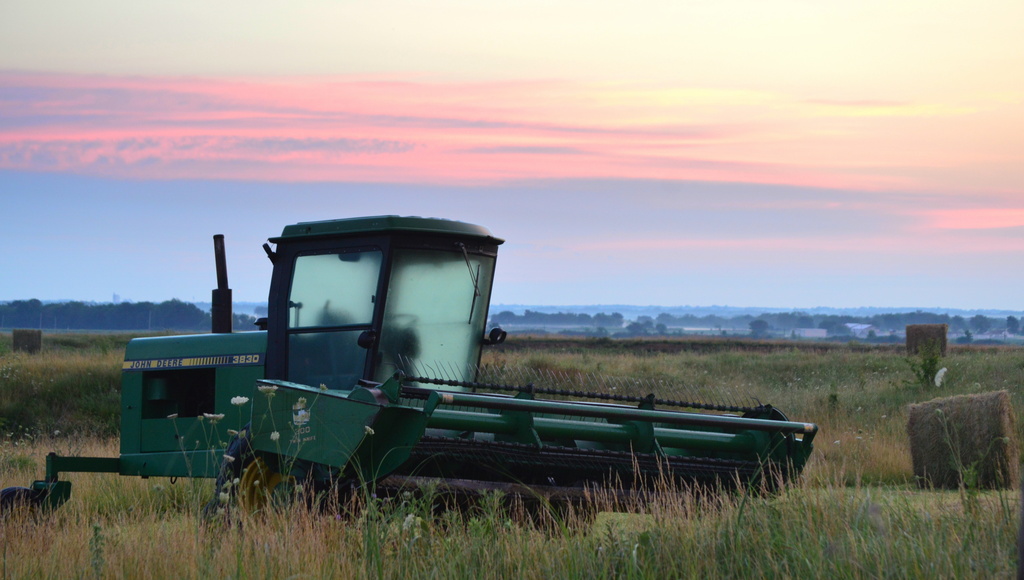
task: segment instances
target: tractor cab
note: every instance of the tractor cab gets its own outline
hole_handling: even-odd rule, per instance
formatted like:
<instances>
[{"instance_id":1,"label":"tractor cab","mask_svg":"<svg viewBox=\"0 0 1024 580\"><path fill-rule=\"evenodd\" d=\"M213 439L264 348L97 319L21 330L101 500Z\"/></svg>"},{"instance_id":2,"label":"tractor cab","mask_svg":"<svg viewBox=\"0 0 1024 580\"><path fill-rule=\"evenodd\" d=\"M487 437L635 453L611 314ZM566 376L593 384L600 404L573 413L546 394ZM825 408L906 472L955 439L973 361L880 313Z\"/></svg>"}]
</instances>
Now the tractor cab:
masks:
<instances>
[{"instance_id":1,"label":"tractor cab","mask_svg":"<svg viewBox=\"0 0 1024 580\"><path fill-rule=\"evenodd\" d=\"M277 247L264 246L274 264L268 307L266 377L332 390L350 390L361 380L382 382L399 370L413 375L442 376L455 381L473 381L485 336L485 328L497 249L503 240L493 237L486 228L455 221L412 217L383 216L295 224L285 228L281 236L269 240Z\"/></svg>"}]
</instances>

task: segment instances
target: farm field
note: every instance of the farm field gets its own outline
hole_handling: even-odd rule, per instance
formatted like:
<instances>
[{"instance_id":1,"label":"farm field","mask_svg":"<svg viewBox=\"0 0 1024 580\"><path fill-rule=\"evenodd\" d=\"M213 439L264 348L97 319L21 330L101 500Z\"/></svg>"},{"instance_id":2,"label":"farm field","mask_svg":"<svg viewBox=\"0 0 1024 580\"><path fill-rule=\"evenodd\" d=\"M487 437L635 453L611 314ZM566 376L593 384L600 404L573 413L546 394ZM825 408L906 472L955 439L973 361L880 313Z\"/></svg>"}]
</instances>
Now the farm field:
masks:
<instances>
[{"instance_id":1,"label":"farm field","mask_svg":"<svg viewBox=\"0 0 1024 580\"><path fill-rule=\"evenodd\" d=\"M73 485L72 499L56 512L9 518L0 523L3 578L70 577L453 577L617 577L811 577L815 578L1010 577L1015 573L1019 496L1017 491L922 491L913 479L906 429L908 404L950 395L1009 390L1016 417L1016 438L1024 434L1024 350L1016 348L954 348L940 364L948 369L940 388L918 382L901 348L856 346L800 347L786 343L691 343L510 338L505 349L487 351L485 365L521 369L545 377L604 375L630 378L616 387L666 398L756 400L781 408L791 419L819 424L815 450L801 480L775 495L736 493L704 494L682 489L664 489L651 504L617 513L605 510L611 498L595 497L599 514L527 515L493 497L468 512L431 513L428 499L411 497L386 502L367 496L317 512L296 504L253 517L235 512L204 519L202 508L213 496L211 481L126 478L103 474L67 474ZM115 457L120 363L126 335L47 336L39 356L11 354L10 335L0 335L0 487L23 486L43 475L46 452Z\"/></svg>"}]
</instances>

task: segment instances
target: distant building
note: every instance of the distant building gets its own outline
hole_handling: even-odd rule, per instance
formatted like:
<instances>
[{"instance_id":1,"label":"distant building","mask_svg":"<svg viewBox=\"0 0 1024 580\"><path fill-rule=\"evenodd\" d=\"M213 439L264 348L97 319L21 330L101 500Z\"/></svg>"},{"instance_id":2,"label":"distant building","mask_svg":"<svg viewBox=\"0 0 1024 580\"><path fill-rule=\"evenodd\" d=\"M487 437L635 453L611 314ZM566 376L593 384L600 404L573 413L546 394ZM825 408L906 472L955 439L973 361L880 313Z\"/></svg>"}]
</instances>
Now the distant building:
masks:
<instances>
[{"instance_id":1,"label":"distant building","mask_svg":"<svg viewBox=\"0 0 1024 580\"><path fill-rule=\"evenodd\" d=\"M867 338L871 332L876 330L874 326L869 324L855 323L846 323L845 325L848 329L851 335L858 338Z\"/></svg>"},{"instance_id":2,"label":"distant building","mask_svg":"<svg viewBox=\"0 0 1024 580\"><path fill-rule=\"evenodd\" d=\"M977 333L973 335L973 340L1005 340L1009 339L1010 335L1005 329L1001 331L994 331L986 333Z\"/></svg>"},{"instance_id":3,"label":"distant building","mask_svg":"<svg viewBox=\"0 0 1024 580\"><path fill-rule=\"evenodd\" d=\"M793 334L797 337L802 338L827 338L827 330L818 328L798 328L793 330Z\"/></svg>"}]
</instances>

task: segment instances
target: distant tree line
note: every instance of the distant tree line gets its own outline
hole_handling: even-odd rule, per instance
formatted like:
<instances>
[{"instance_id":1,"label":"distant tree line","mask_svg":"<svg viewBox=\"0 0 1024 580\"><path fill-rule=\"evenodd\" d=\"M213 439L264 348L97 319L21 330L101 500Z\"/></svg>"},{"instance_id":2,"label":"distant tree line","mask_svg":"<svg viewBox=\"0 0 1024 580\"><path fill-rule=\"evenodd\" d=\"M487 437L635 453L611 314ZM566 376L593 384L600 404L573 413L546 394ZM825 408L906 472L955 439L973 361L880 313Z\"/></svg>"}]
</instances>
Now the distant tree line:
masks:
<instances>
[{"instance_id":1,"label":"distant tree line","mask_svg":"<svg viewBox=\"0 0 1024 580\"><path fill-rule=\"evenodd\" d=\"M940 314L918 310L913 312L876 314L869 316L831 315L813 315L801 312L766 313L756 316L745 315L731 318L712 316L699 317L691 315L675 316L662 313L654 321L669 327L735 328L749 327L755 320L767 323L765 330L786 331L817 328L826 330L831 334L840 335L848 332L846 324L864 324L871 325L880 332L892 332L903 331L908 324L948 324L951 332L960 333L969 330L980 333L1005 330L1014 335L1020 331L1020 321L1017 317L993 318L979 314L969 318L957 315Z\"/></svg>"},{"instance_id":2,"label":"distant tree line","mask_svg":"<svg viewBox=\"0 0 1024 580\"><path fill-rule=\"evenodd\" d=\"M211 315L192 304L177 300L171 300L159 303L147 302L124 302L116 304L90 304L82 302L44 303L35 299L0 303L0 328L17 328L77 330L159 330L208 331L211 327ZM235 314L233 323L236 330L249 330L253 328L254 317Z\"/></svg>"},{"instance_id":3,"label":"distant tree line","mask_svg":"<svg viewBox=\"0 0 1024 580\"><path fill-rule=\"evenodd\" d=\"M491 323L501 325L526 325L549 326L586 326L612 328L621 328L625 322L622 314L618 313L605 314L601 313L593 315L582 313L545 313L527 310L521 316L509 311L504 311L491 316Z\"/></svg>"},{"instance_id":4,"label":"distant tree line","mask_svg":"<svg viewBox=\"0 0 1024 580\"><path fill-rule=\"evenodd\" d=\"M656 317L640 316L634 321L627 321L620 313L604 314L591 314L566 312L546 313L527 310L520 315L507 310L491 316L491 324L512 326L559 327L573 333L572 327L577 327L579 332L592 333L586 329L603 329L613 335L628 336L679 334L681 329L702 329L706 331L751 333L760 336L787 334L799 329L824 329L829 336L849 336L851 332L847 324L861 324L870 325L879 338L892 333L902 332L908 324L948 324L951 333L985 333L1004 330L1010 334L1018 334L1021 329L1018 317L994 318L979 314L968 318L957 315L940 314L922 311L878 314L866 316L813 314L797 311L728 317L713 315L699 316L690 314L676 315L661 313Z\"/></svg>"}]
</instances>

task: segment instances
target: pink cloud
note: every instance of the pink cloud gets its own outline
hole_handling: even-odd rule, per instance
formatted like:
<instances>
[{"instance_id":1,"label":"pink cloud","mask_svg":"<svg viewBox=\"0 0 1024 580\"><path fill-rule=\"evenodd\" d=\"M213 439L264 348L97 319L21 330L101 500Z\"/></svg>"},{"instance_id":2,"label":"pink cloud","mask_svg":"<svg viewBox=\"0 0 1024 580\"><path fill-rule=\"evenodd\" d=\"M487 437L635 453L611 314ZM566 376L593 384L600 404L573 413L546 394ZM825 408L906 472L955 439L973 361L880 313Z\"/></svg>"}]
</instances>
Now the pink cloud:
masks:
<instances>
[{"instance_id":1,"label":"pink cloud","mask_svg":"<svg viewBox=\"0 0 1024 580\"><path fill-rule=\"evenodd\" d=\"M1024 227L1024 208L1016 207L988 207L984 208L968 208L931 211L926 214L931 220L929 225L934 228L952 230L981 230Z\"/></svg>"},{"instance_id":2,"label":"pink cloud","mask_svg":"<svg viewBox=\"0 0 1024 580\"><path fill-rule=\"evenodd\" d=\"M848 103L805 102L808 112L799 114L800 102L780 103L770 95L738 95L730 92L641 89L551 81L471 83L433 83L362 77L262 79L209 79L88 76L0 72L0 169L72 172L134 178L234 178L264 180L357 180L429 183L490 183L520 179L605 178L728 181L874 189L920 187L928 179L909 175L894 160L858 162L850 157L855 145L829 146L837 133L829 126L806 126L824 108L871 107L905 107L902 103L852 101Z\"/></svg>"}]
</instances>

